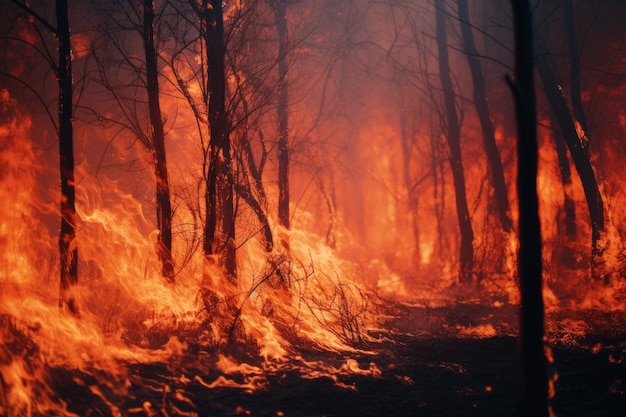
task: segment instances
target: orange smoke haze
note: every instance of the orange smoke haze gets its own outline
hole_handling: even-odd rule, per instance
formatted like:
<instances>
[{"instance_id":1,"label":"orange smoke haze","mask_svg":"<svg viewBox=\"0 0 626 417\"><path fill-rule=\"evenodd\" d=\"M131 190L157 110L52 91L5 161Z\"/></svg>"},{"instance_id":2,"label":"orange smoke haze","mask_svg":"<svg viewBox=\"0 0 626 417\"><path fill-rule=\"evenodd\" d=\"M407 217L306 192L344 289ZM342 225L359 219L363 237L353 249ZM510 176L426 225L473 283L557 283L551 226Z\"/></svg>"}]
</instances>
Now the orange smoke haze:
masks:
<instances>
[{"instance_id":1,"label":"orange smoke haze","mask_svg":"<svg viewBox=\"0 0 626 417\"><path fill-rule=\"evenodd\" d=\"M463 166L468 205L475 238L472 284L459 283L459 230L439 81L431 4L419 1L419 8L382 6L352 10L342 2L319 10L310 1L290 5L287 14L290 46L289 63L290 229L278 222L277 102L276 37L270 6L259 6L257 21L247 21L248 2L230 2L226 17L232 55L227 58L228 102L235 181L247 187L267 217L275 241L272 252L264 250L260 218L240 194L235 196L237 278L227 280L219 256L202 254L206 210L205 183L209 142L205 79L198 75L207 68L200 40L172 32L188 24L182 18L158 25L160 104L164 126L173 214L172 221L175 284L163 278L159 256L153 154L141 141L150 137L141 37L132 30L107 28L106 12L75 10L72 41L75 94L74 139L79 282L73 290L81 309L78 317L59 310L58 234L60 213L56 127L56 76L42 57L54 55L54 36L41 36L45 28L20 14L13 32L4 32L0 83L0 365L3 393L0 415L74 415L48 385L54 369L76 370L75 382L108 403L114 415L149 413L151 405L125 410L111 399L128 397L132 365L158 363L168 365L184 358L205 372L183 373L177 383L193 381L207 388L235 387L251 393L266 387L271 373L294 372L303 378L330 378L336 386L355 390L346 380L355 374L378 378L382 372L374 361L365 367L354 359L394 332L440 331L458 338L485 338L516 334L517 322L511 309L519 306L516 263L517 233L504 231L497 218L479 120L470 99L473 87L459 39L450 38L450 50L462 135ZM600 239L601 258L592 260L590 220L582 185L570 157L572 183L563 185L549 104L539 95L539 195L544 267L544 293L549 337L582 338L594 329L580 319L585 311L623 312L626 305L626 186L623 171L626 137L625 87L584 60L583 99L595 132L588 147L605 206L606 227ZM491 37L480 38L480 49L494 58L483 63L495 132L514 224L518 219L515 186L515 139L511 96L502 79L511 66L510 35L489 27L478 5L472 15ZM439 326L429 313L461 305L494 310L489 319L470 323L458 320ZM576 235L565 236L565 196L574 201ZM342 359L332 365L307 358L308 351L336 353ZM258 189L243 144L248 140L257 169L264 163ZM623 74L626 58L622 52L610 72ZM624 47L607 41L601 53L616 54ZM592 36L602 39L602 29L591 25ZM580 58L594 57L601 52L584 50ZM561 44L555 41L551 54L558 55ZM559 62L561 72L567 73L570 65ZM614 23L624 41L623 24ZM165 2L154 2L169 13Z\"/></svg>"}]
</instances>

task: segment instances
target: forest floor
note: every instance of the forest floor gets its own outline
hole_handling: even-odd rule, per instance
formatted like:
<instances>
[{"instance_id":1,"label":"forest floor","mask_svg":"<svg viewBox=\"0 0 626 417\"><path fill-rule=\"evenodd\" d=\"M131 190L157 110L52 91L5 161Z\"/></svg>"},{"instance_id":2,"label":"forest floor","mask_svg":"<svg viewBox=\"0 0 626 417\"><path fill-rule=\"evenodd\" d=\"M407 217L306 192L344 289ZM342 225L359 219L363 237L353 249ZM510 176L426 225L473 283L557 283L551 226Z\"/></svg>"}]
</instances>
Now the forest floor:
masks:
<instances>
[{"instance_id":1,"label":"forest floor","mask_svg":"<svg viewBox=\"0 0 626 417\"><path fill-rule=\"evenodd\" d=\"M285 367L265 372L229 377L244 385L254 383L262 388L231 388L206 384L220 378L219 372L198 365L198 352L189 352L177 363L131 364L126 394L122 397L107 392L107 387L100 383L100 391L94 391L92 384L98 384L92 376L76 375L77 370L51 369L52 387L71 412L86 416L120 415L127 416L267 416L289 417L390 416L515 416L518 397L517 341L512 335L498 335L490 337L454 337L445 332L432 332L434 326L473 326L479 328L481 319L496 322L495 310L478 313L472 308L430 310L414 307L409 311L414 317L427 314L430 319L421 330L413 326L411 334L407 333L407 320L396 320L394 327L404 327L405 333L385 331L379 342L368 345L368 353L344 355L316 351L300 352L302 363L319 364L338 369L349 359L355 360L361 370L374 369L381 372L346 373L334 376L323 372L306 376L298 367ZM565 333L552 337L553 369L558 377L555 382L556 394L551 403L556 416L626 416L626 322L623 315L588 312L581 319L602 321L595 331L575 339ZM508 316L506 311L498 310L501 316Z\"/></svg>"}]
</instances>

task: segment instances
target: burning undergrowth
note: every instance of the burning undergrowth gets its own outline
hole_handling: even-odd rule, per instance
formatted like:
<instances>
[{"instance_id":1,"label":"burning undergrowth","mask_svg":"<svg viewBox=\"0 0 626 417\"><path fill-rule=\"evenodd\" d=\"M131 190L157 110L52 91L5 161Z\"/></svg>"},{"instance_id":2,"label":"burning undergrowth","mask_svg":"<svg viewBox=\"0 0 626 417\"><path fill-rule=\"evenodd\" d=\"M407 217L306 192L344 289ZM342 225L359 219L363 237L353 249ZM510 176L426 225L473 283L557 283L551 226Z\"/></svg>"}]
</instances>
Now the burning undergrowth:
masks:
<instances>
[{"instance_id":1,"label":"burning undergrowth","mask_svg":"<svg viewBox=\"0 0 626 417\"><path fill-rule=\"evenodd\" d=\"M307 383L323 392L341 397L334 389L357 394L378 385L403 390L414 389L422 371L437 378L464 375L465 367L455 360L423 358L423 368L414 369L409 358L418 343L425 347L451 339L462 346L475 340L491 340L498 346L517 334L518 295L510 271L470 286L456 284L452 273L440 274L450 266L432 264L421 267L419 275L409 275L388 266L385 262L347 256L356 252L355 246L331 247L319 235L295 227L289 231L276 227L284 244L269 254L254 239L240 249L241 258L237 280L227 280L217 263L192 255L177 272L175 285L162 278L150 228L140 204L130 195L119 191L118 182L102 177L93 179L87 170L81 171L83 191L80 212L81 282L76 291L82 307L78 317L58 309L55 248L40 214L57 211L38 199L42 192L36 150L27 140L10 141L1 154L7 157L3 170L2 193L16 204L3 207L4 254L2 267L1 346L0 354L2 414L8 416L81 415L190 415L254 415L249 398L277 395L275 390ZM591 281L583 294L570 294L571 288L545 287L548 314L547 329L551 344L583 349L590 337L624 335L621 282L614 273L608 281ZM624 359L617 354L624 345L595 343L588 352L610 352L617 365ZM9 127L14 135L27 135L31 132L27 117ZM245 394L248 399L235 405L232 399ZM484 387L472 389L483 394L491 389ZM604 300L606 308L599 308L598 300ZM620 391L620 383L613 381L615 390ZM20 178L18 188L11 179Z\"/></svg>"},{"instance_id":2,"label":"burning undergrowth","mask_svg":"<svg viewBox=\"0 0 626 417\"><path fill-rule=\"evenodd\" d=\"M293 53L294 63L281 62L275 75L275 54L244 37L272 40L288 15L295 31L298 12L250 13L261 21L237 24L239 8L265 2L233 2L225 19L233 28L230 46L242 41L242 50L231 52L225 75L230 120L219 120L227 111L212 111L208 71L215 57L204 57L208 13L200 13L197 2L164 2L162 7L180 6L158 16L165 28L157 49L161 90L146 88L149 38L127 42L124 26L107 29L109 11L98 10L103 28L72 34L76 63L84 63L81 95L91 102L74 108L75 213L61 212L70 195L59 190L56 122L48 107L56 99L37 92L39 77L36 55L58 47L41 32L25 1L17 6L16 38L1 39L10 50L2 79L33 81L32 90L0 89L0 416L409 415L458 415L473 409L486 415L508 415L514 407L517 368L515 355L520 303L516 270L517 238L513 136L504 105L492 114L493 145L501 172L499 192L492 183L494 165L480 141L479 124L468 103L450 106L463 114L463 159L451 170L448 122L444 121L430 35L423 39L411 15L391 32L381 31L386 56L376 60L376 70L337 75L334 68L351 67L372 51L339 52L331 60L317 46L336 42L311 28L292 52L280 51L279 60ZM578 133L570 152L582 147L600 156L584 155L606 208L592 215L588 188L568 172L577 167L558 146L556 121L542 114L538 189L541 199L546 346L556 407L566 412L582 386L611 409L624 405L624 379L626 319L626 265L624 180L610 171L621 164L612 149L625 132L619 98L625 91L597 85L598 100L620 123L590 141L579 121L571 121ZM76 283L59 289L59 272L70 263L58 254L78 249ZM460 69L465 55L453 58L454 100L470 96ZM72 220L72 232L57 240L59 218ZM409 77L399 84L373 81L374 73L395 81L397 72ZM170 217L163 215L166 205L159 197L169 180ZM44 104L47 121L27 99L31 93ZM149 95L162 106L147 123ZM401 10L391 3L386 19L401 22ZM467 216L454 212L453 200L469 203ZM169 174L156 172L167 147ZM319 21L355 15L338 9ZM160 157L152 137L162 124ZM228 147L214 147L228 129ZM334 62L321 74L318 60ZM137 9L129 3L129 27ZM351 94L368 84L367 95ZM465 171L466 179L456 179L452 172ZM490 102L502 104L499 89ZM144 51L146 64L133 62ZM599 371L598 380L585 367Z\"/></svg>"}]
</instances>

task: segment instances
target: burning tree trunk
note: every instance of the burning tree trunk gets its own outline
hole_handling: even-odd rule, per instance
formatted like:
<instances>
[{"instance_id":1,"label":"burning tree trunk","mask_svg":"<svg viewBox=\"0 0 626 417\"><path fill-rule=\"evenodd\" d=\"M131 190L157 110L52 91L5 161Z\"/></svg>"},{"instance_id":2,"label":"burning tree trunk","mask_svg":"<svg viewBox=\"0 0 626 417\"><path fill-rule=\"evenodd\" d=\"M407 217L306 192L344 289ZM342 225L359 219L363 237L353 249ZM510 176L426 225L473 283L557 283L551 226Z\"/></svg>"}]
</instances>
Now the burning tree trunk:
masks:
<instances>
[{"instance_id":1,"label":"burning tree trunk","mask_svg":"<svg viewBox=\"0 0 626 417\"><path fill-rule=\"evenodd\" d=\"M470 283L472 279L472 272L474 261L473 243L474 236L467 204L464 175L462 162L460 141L461 137L460 126L457 113L455 95L452 84L449 65L446 27L445 4L444 0L435 0L436 18L436 27L439 57L439 70L444 99L446 118L446 135L450 152L450 162L454 183L456 202L456 210L461 234L460 257L460 282L465 283Z\"/></svg>"},{"instance_id":2,"label":"burning tree trunk","mask_svg":"<svg viewBox=\"0 0 626 417\"><path fill-rule=\"evenodd\" d=\"M268 218L265 210L267 201L265 192L262 181L262 175L267 155L263 134L259 133L261 139L262 149L262 153L261 160L258 167L257 166L247 132L241 137L241 144L243 153L241 165L247 167L254 184L253 186L249 180L244 184L235 184L237 194L250 206L257 216L262 228L263 236L263 241L266 252L271 252L274 246L273 237ZM246 109L246 114L248 113L245 99L244 97L243 102ZM254 196L253 190L256 190L258 198ZM244 155L248 163L243 164Z\"/></svg>"},{"instance_id":3,"label":"burning tree trunk","mask_svg":"<svg viewBox=\"0 0 626 417\"><path fill-rule=\"evenodd\" d=\"M205 256L219 253L226 273L230 280L234 280L236 276L235 240L235 228L233 194L228 116L225 103L226 91L225 68L225 50L222 0L204 0L202 6L204 29L204 39L206 50L208 67L209 99L208 108L210 129L209 154L208 168L206 175L206 213L203 248ZM221 217L221 226L218 231L218 221Z\"/></svg>"},{"instance_id":4,"label":"burning tree trunk","mask_svg":"<svg viewBox=\"0 0 626 417\"><path fill-rule=\"evenodd\" d=\"M582 101L581 82L581 73L579 51L575 27L573 7L572 0L565 0L563 3L564 8L566 32L570 54L571 66L571 75L570 98L574 116L580 125L586 140L589 141L590 137L590 131L585 113L583 109Z\"/></svg>"},{"instance_id":5,"label":"burning tree trunk","mask_svg":"<svg viewBox=\"0 0 626 417\"><path fill-rule=\"evenodd\" d=\"M512 221L510 215L510 209L502 164L499 151L496 143L493 123L490 116L487 100L486 88L477 50L475 44L470 20L467 0L457 0L458 9L464 46L473 82L473 101L481 126L483 137L483 144L487 157L491 183L494 191L499 220L504 231L510 232L512 228Z\"/></svg>"},{"instance_id":6,"label":"burning tree trunk","mask_svg":"<svg viewBox=\"0 0 626 417\"><path fill-rule=\"evenodd\" d=\"M581 78L581 73L579 51L575 27L572 0L564 0L565 21L571 64L571 75L570 98L574 117L579 124L582 132L582 148L587 159L589 159L588 148L591 137L589 127L582 103ZM604 230L604 206L602 196L599 191L596 179L593 170L587 174L589 177L587 181L592 189L594 196L594 214L591 215L592 223L592 258L599 254L599 249L597 243L601 236L600 235ZM590 205L590 215L592 210Z\"/></svg>"},{"instance_id":7,"label":"burning tree trunk","mask_svg":"<svg viewBox=\"0 0 626 417\"><path fill-rule=\"evenodd\" d=\"M22 9L47 29L57 38L58 46L58 64L55 69L58 81L58 114L59 126L58 130L61 192L61 222L59 239L60 267L60 290L59 305L62 310L66 309L74 315L79 315L79 310L75 293L78 280L78 252L75 241L76 231L75 187L74 172L73 129L73 96L72 73L71 38L69 23L68 0L56 0L55 6L56 18L56 28L47 21L25 3L13 0L14 4Z\"/></svg>"},{"instance_id":8,"label":"burning tree trunk","mask_svg":"<svg viewBox=\"0 0 626 417\"><path fill-rule=\"evenodd\" d=\"M154 165L156 180L156 190L157 222L159 230L158 251L159 257L162 263L162 276L174 282L174 266L172 256L172 215L166 157L163 122L160 106L159 95L157 57L154 42L154 10L152 0L144 0L143 9L143 40L146 63L146 84L151 128L148 134L152 155L154 159Z\"/></svg>"},{"instance_id":9,"label":"burning tree trunk","mask_svg":"<svg viewBox=\"0 0 626 417\"><path fill-rule=\"evenodd\" d=\"M556 126L558 123L552 114L552 126L559 165L561 180L563 185L564 203L564 208L566 235L570 237L575 237L577 232L576 221L575 204L570 194L570 190L572 185L572 177L567 150L563 137L560 131Z\"/></svg>"},{"instance_id":10,"label":"burning tree trunk","mask_svg":"<svg viewBox=\"0 0 626 417\"><path fill-rule=\"evenodd\" d=\"M72 122L73 108L71 41L69 22L68 0L56 0L56 29L55 33L58 39L59 53L58 73L59 95L59 143L61 194L61 224L59 240L60 258L60 308L66 308L73 314L78 315L78 307L74 293L78 280L78 251L75 243L76 225L74 164L73 143L73 126Z\"/></svg>"},{"instance_id":11,"label":"burning tree trunk","mask_svg":"<svg viewBox=\"0 0 626 417\"><path fill-rule=\"evenodd\" d=\"M550 60L544 44L539 42L540 47L536 61L536 67L543 86L543 90L549 101L564 138L567 144L582 184L586 199L591 221L592 233L592 255L594 259L598 254L598 243L601 234L604 230L604 215L603 202L593 168L591 164L588 146L586 139L581 140L577 131L575 122L571 114L566 101L552 71Z\"/></svg>"},{"instance_id":12,"label":"burning tree trunk","mask_svg":"<svg viewBox=\"0 0 626 417\"><path fill-rule=\"evenodd\" d=\"M280 224L286 228L290 228L289 195L289 160L288 137L288 94L287 73L288 69L287 56L287 31L286 12L287 4L286 0L278 0L277 4L274 10L279 44L278 59L279 82L278 101L278 184L279 190L278 213L278 217Z\"/></svg>"},{"instance_id":13,"label":"burning tree trunk","mask_svg":"<svg viewBox=\"0 0 626 417\"><path fill-rule=\"evenodd\" d=\"M518 255L519 282L521 297L520 326L520 362L522 389L520 401L521 416L549 417L548 389L544 343L544 313L542 293L542 264L540 223L538 214L537 179L538 152L536 122L536 104L534 91L532 18L529 1L512 0L515 32L515 80L508 79L515 98L518 132L518 174L517 183L519 202L519 217L518 232L520 245Z\"/></svg>"}]
</instances>

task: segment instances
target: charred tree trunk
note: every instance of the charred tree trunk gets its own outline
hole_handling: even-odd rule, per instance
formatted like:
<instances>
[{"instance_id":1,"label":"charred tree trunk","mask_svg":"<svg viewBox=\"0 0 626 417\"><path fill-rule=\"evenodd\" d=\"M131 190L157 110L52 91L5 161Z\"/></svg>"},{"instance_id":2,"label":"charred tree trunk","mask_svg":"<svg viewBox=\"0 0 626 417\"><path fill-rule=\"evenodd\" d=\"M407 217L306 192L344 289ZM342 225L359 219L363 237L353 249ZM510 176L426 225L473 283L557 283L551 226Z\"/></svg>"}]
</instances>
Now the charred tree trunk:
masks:
<instances>
[{"instance_id":1,"label":"charred tree trunk","mask_svg":"<svg viewBox=\"0 0 626 417\"><path fill-rule=\"evenodd\" d=\"M248 186L237 184L235 186L237 193L248 205L254 212L261 225L263 236L263 242L265 251L270 253L273 249L273 235L266 214L258 200L253 196Z\"/></svg>"},{"instance_id":2,"label":"charred tree trunk","mask_svg":"<svg viewBox=\"0 0 626 417\"><path fill-rule=\"evenodd\" d=\"M573 7L572 0L565 0L563 4L564 6L565 21L571 64L571 77L570 98L574 115L577 121L579 122L585 137L588 142L590 138L589 127L582 103L581 74L579 51L575 27Z\"/></svg>"},{"instance_id":3,"label":"charred tree trunk","mask_svg":"<svg viewBox=\"0 0 626 417\"><path fill-rule=\"evenodd\" d=\"M486 88L478 53L475 44L470 20L467 0L457 0L458 9L464 46L473 82L473 101L481 126L483 137L483 144L487 157L491 183L494 190L496 205L501 226L507 233L511 231L512 225L508 196L500 154L496 143L494 126L490 116L487 99Z\"/></svg>"},{"instance_id":4,"label":"charred tree trunk","mask_svg":"<svg viewBox=\"0 0 626 417\"><path fill-rule=\"evenodd\" d=\"M473 243L474 236L467 204L464 174L463 170L460 143L461 135L459 122L456 107L456 102L450 72L448 53L446 26L445 4L444 0L435 0L436 18L436 27L439 57L439 70L444 99L447 129L446 133L450 154L450 162L454 183L456 202L456 209L460 230L461 239L460 252L460 282L469 284L472 280L472 272L474 261Z\"/></svg>"},{"instance_id":5,"label":"charred tree trunk","mask_svg":"<svg viewBox=\"0 0 626 417\"><path fill-rule=\"evenodd\" d=\"M576 33L572 0L564 0L564 7L565 21L571 64L571 76L570 99L574 117L579 124L583 134L582 141L582 147L589 159L588 151L591 135L586 115L583 108L582 99L580 55ZM602 196L599 191L595 175L589 178L590 187L594 188L595 183L595 205L597 205L594 222L594 216L592 216L592 273L602 249L598 247L598 242L604 229L604 206Z\"/></svg>"},{"instance_id":6,"label":"charred tree trunk","mask_svg":"<svg viewBox=\"0 0 626 417\"><path fill-rule=\"evenodd\" d=\"M270 252L274 249L273 234L264 207L266 208L266 197L262 182L262 174L267 154L264 142L261 134L261 142L263 147L263 151L259 168L257 166L248 136L244 134L241 141L242 149L247 161L247 166L251 176L254 181L254 188L258 194L258 198L253 195L253 186L248 181L247 185L239 185L235 184L237 194L250 206L257 216L262 228L264 248L266 252Z\"/></svg>"},{"instance_id":7,"label":"charred tree trunk","mask_svg":"<svg viewBox=\"0 0 626 417\"><path fill-rule=\"evenodd\" d=\"M417 257L417 262L421 261L420 239L419 226L417 214L419 200L411 176L411 149L407 129L406 113L403 110L400 114L401 136L401 140L403 160L403 177L405 185L407 188L407 195L409 211L409 219L414 238Z\"/></svg>"},{"instance_id":8,"label":"charred tree trunk","mask_svg":"<svg viewBox=\"0 0 626 417\"><path fill-rule=\"evenodd\" d=\"M539 42L540 47L536 61L536 67L543 86L543 90L547 97L568 147L583 187L590 216L592 232L592 258L595 259L598 254L598 242L604 229L604 213L603 202L593 168L591 164L587 140L579 138L574 120L571 114L564 96L553 74L548 54L544 44Z\"/></svg>"},{"instance_id":9,"label":"charred tree trunk","mask_svg":"<svg viewBox=\"0 0 626 417\"><path fill-rule=\"evenodd\" d=\"M290 227L289 192L289 159L288 136L288 94L287 73L288 69L287 54L287 29L286 12L287 4L286 0L279 0L275 9L276 24L279 44L278 62L279 80L278 103L278 184L279 190L278 213L279 223L287 229Z\"/></svg>"},{"instance_id":10,"label":"charred tree trunk","mask_svg":"<svg viewBox=\"0 0 626 417\"><path fill-rule=\"evenodd\" d=\"M328 212L329 223L326 230L325 241L326 245L332 249L336 249L336 243L335 228L337 220L336 209L336 198L334 190L334 178L331 170L329 179L330 193L326 188L322 176L318 177L318 185L327 208Z\"/></svg>"},{"instance_id":11,"label":"charred tree trunk","mask_svg":"<svg viewBox=\"0 0 626 417\"><path fill-rule=\"evenodd\" d=\"M75 189L74 170L73 135L73 99L72 76L71 39L69 23L68 0L56 0L56 35L58 39L59 55L58 71L59 99L59 146L61 190L61 224L59 240L60 258L60 307L67 310L73 314L78 315L79 310L75 295L75 288L78 282L78 251L75 243L76 231Z\"/></svg>"},{"instance_id":12,"label":"charred tree trunk","mask_svg":"<svg viewBox=\"0 0 626 417\"><path fill-rule=\"evenodd\" d=\"M156 193L157 221L159 232L157 251L162 265L162 276L174 282L174 266L172 256L172 215L166 157L164 131L159 98L159 92L157 58L154 42L154 12L152 0L144 0L143 9L143 40L146 63L146 83L148 98L148 103L151 129L149 133L150 143L150 150L152 154L156 180Z\"/></svg>"},{"instance_id":13,"label":"charred tree trunk","mask_svg":"<svg viewBox=\"0 0 626 417\"><path fill-rule=\"evenodd\" d=\"M565 231L567 236L574 238L577 232L576 221L575 203L570 194L570 190L572 186L572 177L566 145L563 137L560 131L556 126L558 123L555 119L554 115L552 115L552 126L559 165L561 180L563 185L564 201Z\"/></svg>"},{"instance_id":14,"label":"charred tree trunk","mask_svg":"<svg viewBox=\"0 0 626 417\"><path fill-rule=\"evenodd\" d=\"M449 251L450 245L448 235L444 229L444 213L446 208L445 191L445 177L443 164L445 159L442 155L442 147L441 138L431 133L430 137L431 153L432 157L431 162L431 168L433 183L433 194L434 208L436 223L437 238L435 241L433 249L439 259L444 259L444 255ZM435 130L432 116L431 121L430 131L434 132Z\"/></svg>"},{"instance_id":15,"label":"charred tree trunk","mask_svg":"<svg viewBox=\"0 0 626 417\"><path fill-rule=\"evenodd\" d=\"M202 9L205 32L205 40L208 66L209 100L208 108L210 129L209 154L209 159L206 177L206 213L203 248L205 256L219 254L228 278L234 280L236 275L234 205L228 116L226 112L225 51L222 0L211 0L210 4L205 0ZM221 226L218 231L218 221L221 217Z\"/></svg>"},{"instance_id":16,"label":"charred tree trunk","mask_svg":"<svg viewBox=\"0 0 626 417\"><path fill-rule=\"evenodd\" d=\"M536 105L534 88L532 15L529 2L525 0L512 0L515 34L515 80L508 79L515 98L518 133L518 172L517 185L519 201L519 220L518 229L519 241L518 264L521 299L520 324L520 359L521 381L520 415L526 417L549 417L548 387L546 366L547 362L544 350L544 311L542 293L542 267L540 221L538 211L537 181L538 149L536 125Z\"/></svg>"}]
</instances>

